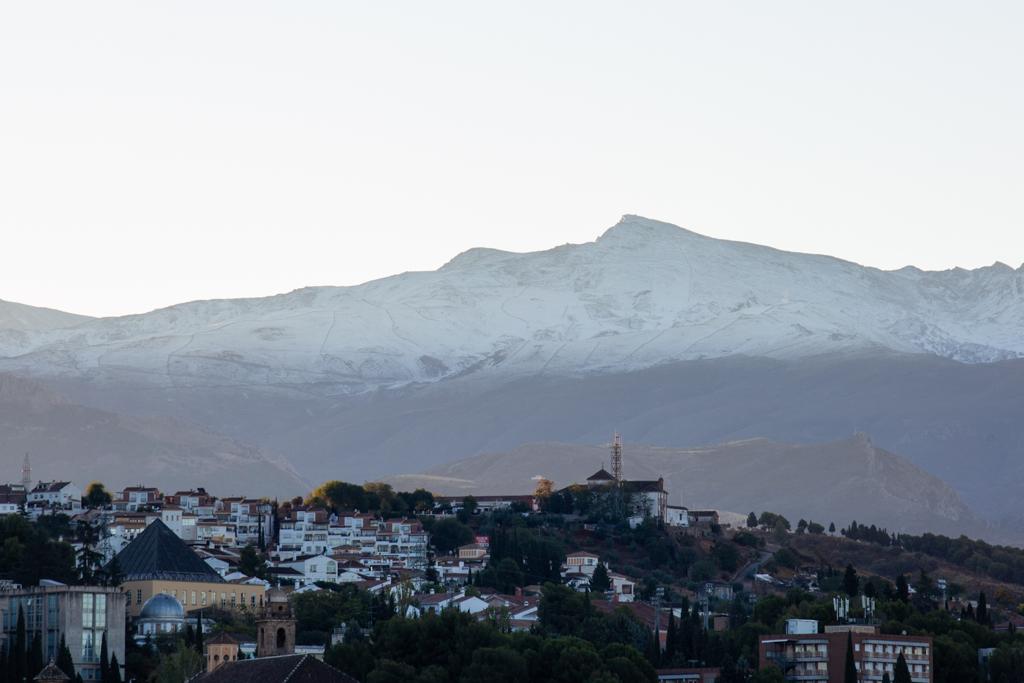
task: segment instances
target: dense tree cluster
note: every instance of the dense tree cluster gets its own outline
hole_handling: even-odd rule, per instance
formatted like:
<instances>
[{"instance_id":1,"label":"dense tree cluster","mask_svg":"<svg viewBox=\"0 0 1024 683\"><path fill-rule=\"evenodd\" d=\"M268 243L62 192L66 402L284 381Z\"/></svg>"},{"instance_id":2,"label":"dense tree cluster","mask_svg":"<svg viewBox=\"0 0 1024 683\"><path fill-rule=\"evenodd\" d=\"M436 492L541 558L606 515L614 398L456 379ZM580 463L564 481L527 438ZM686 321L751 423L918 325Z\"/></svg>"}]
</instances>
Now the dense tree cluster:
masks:
<instances>
[{"instance_id":1,"label":"dense tree cluster","mask_svg":"<svg viewBox=\"0 0 1024 683\"><path fill-rule=\"evenodd\" d=\"M420 489L410 492L395 492L390 485L382 483L369 483L361 485L333 480L322 484L314 490L306 500L307 504L324 506L334 512L357 510L363 512L371 512L378 513L385 517L395 517L428 511L434 506L434 496L428 491Z\"/></svg>"},{"instance_id":2,"label":"dense tree cluster","mask_svg":"<svg viewBox=\"0 0 1024 683\"><path fill-rule=\"evenodd\" d=\"M586 596L563 587L549 585L542 600L541 632L508 634L491 622L449 609L439 615L429 614L419 619L392 618L377 624L371 638L353 637L327 651L325 661L367 683L474 683L488 681L515 683L547 682L580 683L585 681L638 683L655 681L654 668L635 645L646 645L650 638L649 631L625 613L601 615L590 606Z\"/></svg>"},{"instance_id":3,"label":"dense tree cluster","mask_svg":"<svg viewBox=\"0 0 1024 683\"><path fill-rule=\"evenodd\" d=\"M60 538L71 538L73 534L65 515L43 516L38 522L33 523L18 515L2 515L0 521L0 576L26 586L37 585L41 579L51 579L67 583L76 583L78 578L74 548Z\"/></svg>"},{"instance_id":4,"label":"dense tree cluster","mask_svg":"<svg viewBox=\"0 0 1024 683\"><path fill-rule=\"evenodd\" d=\"M849 527L840 531L846 538L886 546L895 546L910 552L919 552L998 580L1024 585L1024 549L990 544L984 541L971 539L964 536L957 538L928 533L922 535L894 534L883 528L861 525L854 521Z\"/></svg>"}]
</instances>

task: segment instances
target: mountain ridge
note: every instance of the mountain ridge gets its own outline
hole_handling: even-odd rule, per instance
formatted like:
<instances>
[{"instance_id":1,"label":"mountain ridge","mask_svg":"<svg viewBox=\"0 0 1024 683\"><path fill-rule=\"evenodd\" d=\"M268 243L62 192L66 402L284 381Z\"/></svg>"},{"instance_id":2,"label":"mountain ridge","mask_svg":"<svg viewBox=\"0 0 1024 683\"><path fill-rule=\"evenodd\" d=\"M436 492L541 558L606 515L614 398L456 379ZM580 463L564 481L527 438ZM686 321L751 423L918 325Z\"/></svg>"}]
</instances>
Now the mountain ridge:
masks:
<instances>
[{"instance_id":1,"label":"mountain ridge","mask_svg":"<svg viewBox=\"0 0 1024 683\"><path fill-rule=\"evenodd\" d=\"M628 215L594 241L521 254L477 247L462 253L436 271L405 273L355 286L305 288L273 297L198 301L125 317L87 320L70 328L21 331L17 341L0 335L0 369L40 376L80 376L99 381L246 386L259 391L311 386L326 395L343 395L481 373L512 375L551 373L571 375L640 369L666 362L739 355L791 358L877 348L904 353L926 353L974 364L1024 356L1024 270L988 267L967 271L878 270L829 256L793 253L748 243L719 240L654 220Z\"/></svg>"},{"instance_id":2,"label":"mountain ridge","mask_svg":"<svg viewBox=\"0 0 1024 683\"><path fill-rule=\"evenodd\" d=\"M767 510L784 514L794 522L801 517L844 526L851 521L884 526L895 532L965 533L991 537L992 531L946 483L896 454L874 446L867 435L859 434L832 442L808 444L784 444L760 437L695 448L672 448L626 443L623 458L625 479L665 479L670 504L684 504L692 509L707 507L742 513ZM489 453L435 467L421 474L391 476L386 481L402 489L424 486L446 495L531 494L540 475L555 480L557 488L582 481L600 467L607 467L608 445L588 445L547 442L526 444L502 453Z\"/></svg>"}]
</instances>

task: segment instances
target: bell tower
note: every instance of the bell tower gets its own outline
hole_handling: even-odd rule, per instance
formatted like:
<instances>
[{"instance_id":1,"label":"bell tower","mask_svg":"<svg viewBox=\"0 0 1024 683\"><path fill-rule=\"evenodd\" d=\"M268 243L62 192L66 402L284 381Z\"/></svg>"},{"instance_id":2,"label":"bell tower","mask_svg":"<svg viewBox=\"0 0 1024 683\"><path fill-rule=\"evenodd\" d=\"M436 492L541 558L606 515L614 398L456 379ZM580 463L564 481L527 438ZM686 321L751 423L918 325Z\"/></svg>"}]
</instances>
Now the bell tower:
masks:
<instances>
[{"instance_id":1,"label":"bell tower","mask_svg":"<svg viewBox=\"0 0 1024 683\"><path fill-rule=\"evenodd\" d=\"M273 588L267 592L265 605L256 622L257 628L257 657L265 657L294 654L296 629L296 621L293 615L287 594L279 588Z\"/></svg>"}]
</instances>

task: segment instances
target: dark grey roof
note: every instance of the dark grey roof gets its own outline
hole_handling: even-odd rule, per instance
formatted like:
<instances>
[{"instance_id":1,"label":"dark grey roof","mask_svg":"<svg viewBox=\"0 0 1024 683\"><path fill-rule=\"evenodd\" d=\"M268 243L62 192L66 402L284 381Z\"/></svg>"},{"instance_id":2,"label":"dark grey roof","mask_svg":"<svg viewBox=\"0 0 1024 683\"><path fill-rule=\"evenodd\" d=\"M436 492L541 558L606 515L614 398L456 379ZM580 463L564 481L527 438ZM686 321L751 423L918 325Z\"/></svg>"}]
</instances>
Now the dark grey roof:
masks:
<instances>
[{"instance_id":1,"label":"dark grey roof","mask_svg":"<svg viewBox=\"0 0 1024 683\"><path fill-rule=\"evenodd\" d=\"M194 553L182 540L158 518L116 556L123 581L142 580L161 580L223 583L224 579L214 570Z\"/></svg>"},{"instance_id":2,"label":"dark grey roof","mask_svg":"<svg viewBox=\"0 0 1024 683\"><path fill-rule=\"evenodd\" d=\"M62 670L57 667L53 661L49 661L51 662L39 672L33 680L43 683L58 683L72 680Z\"/></svg>"},{"instance_id":3,"label":"dark grey roof","mask_svg":"<svg viewBox=\"0 0 1024 683\"><path fill-rule=\"evenodd\" d=\"M189 683L297 683L359 683L355 679L309 655L286 655L282 656L241 660L225 664L212 672L196 675Z\"/></svg>"},{"instance_id":4,"label":"dark grey roof","mask_svg":"<svg viewBox=\"0 0 1024 683\"><path fill-rule=\"evenodd\" d=\"M588 477L587 481L614 481L614 477L603 468L601 468L595 473L589 477Z\"/></svg>"}]
</instances>

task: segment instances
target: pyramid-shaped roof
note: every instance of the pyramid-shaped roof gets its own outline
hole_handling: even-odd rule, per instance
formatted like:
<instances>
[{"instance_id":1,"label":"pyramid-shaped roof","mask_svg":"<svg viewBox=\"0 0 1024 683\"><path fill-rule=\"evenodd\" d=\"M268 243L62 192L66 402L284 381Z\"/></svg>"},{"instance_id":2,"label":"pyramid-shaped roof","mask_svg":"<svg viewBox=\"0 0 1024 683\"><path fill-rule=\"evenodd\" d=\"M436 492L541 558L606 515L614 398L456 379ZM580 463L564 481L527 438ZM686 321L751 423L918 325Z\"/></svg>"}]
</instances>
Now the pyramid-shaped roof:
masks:
<instances>
[{"instance_id":1,"label":"pyramid-shaped roof","mask_svg":"<svg viewBox=\"0 0 1024 683\"><path fill-rule=\"evenodd\" d=\"M48 665L41 670L33 680L42 683L60 683L72 680L51 660Z\"/></svg>"},{"instance_id":2,"label":"pyramid-shaped roof","mask_svg":"<svg viewBox=\"0 0 1024 683\"><path fill-rule=\"evenodd\" d=\"M161 520L156 519L148 527L116 556L123 581L160 580L202 582L224 582L223 578L205 562L201 559L172 531Z\"/></svg>"},{"instance_id":3,"label":"pyramid-shaped roof","mask_svg":"<svg viewBox=\"0 0 1024 683\"><path fill-rule=\"evenodd\" d=\"M614 477L603 468L601 468L594 474L587 478L587 481L614 481Z\"/></svg>"}]
</instances>

